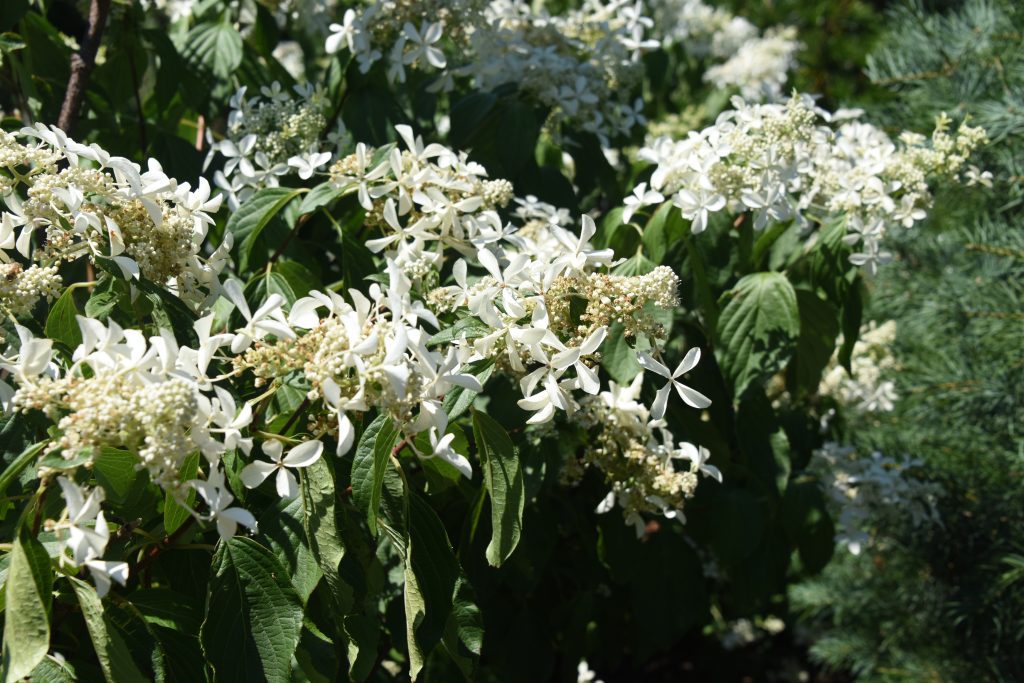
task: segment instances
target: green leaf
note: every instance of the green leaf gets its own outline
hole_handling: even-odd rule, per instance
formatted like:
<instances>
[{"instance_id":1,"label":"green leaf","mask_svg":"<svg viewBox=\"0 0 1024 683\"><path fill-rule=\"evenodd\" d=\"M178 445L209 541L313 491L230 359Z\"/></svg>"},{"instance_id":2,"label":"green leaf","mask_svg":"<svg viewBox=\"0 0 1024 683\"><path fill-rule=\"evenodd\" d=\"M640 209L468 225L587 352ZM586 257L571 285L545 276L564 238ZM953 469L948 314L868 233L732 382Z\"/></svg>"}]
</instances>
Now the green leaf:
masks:
<instances>
[{"instance_id":1,"label":"green leaf","mask_svg":"<svg viewBox=\"0 0 1024 683\"><path fill-rule=\"evenodd\" d=\"M195 66L221 79L228 79L241 63L243 56L243 40L238 31L227 21L201 23L192 28L184 39L184 48L182 52L186 59Z\"/></svg>"},{"instance_id":2,"label":"green leaf","mask_svg":"<svg viewBox=\"0 0 1024 683\"><path fill-rule=\"evenodd\" d=\"M89 584L74 577L68 577L79 602L88 632L105 678L110 683L119 683L148 680L136 665L123 638L105 612L104 607L94 588Z\"/></svg>"},{"instance_id":3,"label":"green leaf","mask_svg":"<svg viewBox=\"0 0 1024 683\"><path fill-rule=\"evenodd\" d=\"M787 368L788 387L795 393L801 391L813 391L818 387L822 372L828 364L833 352L839 331L839 313L834 305L822 299L813 292L803 289L797 289L796 293L800 318L800 331L794 355Z\"/></svg>"},{"instance_id":4,"label":"green leaf","mask_svg":"<svg viewBox=\"0 0 1024 683\"><path fill-rule=\"evenodd\" d=\"M106 320L117 306L123 294L128 294L120 288L124 286L124 282L106 273L92 292L85 305L85 316L102 320Z\"/></svg>"},{"instance_id":5,"label":"green leaf","mask_svg":"<svg viewBox=\"0 0 1024 683\"><path fill-rule=\"evenodd\" d=\"M47 337L63 343L73 350L82 342L81 332L76 319L78 311L73 298L74 289L68 287L50 309L45 325L44 330Z\"/></svg>"},{"instance_id":6,"label":"green leaf","mask_svg":"<svg viewBox=\"0 0 1024 683\"><path fill-rule=\"evenodd\" d=\"M18 680L30 674L46 655L50 646L50 612L52 600L53 572L48 554L40 542L23 527L12 545L5 586L5 618L3 634L3 680L8 681Z\"/></svg>"},{"instance_id":7,"label":"green leaf","mask_svg":"<svg viewBox=\"0 0 1024 683\"><path fill-rule=\"evenodd\" d=\"M130 452L110 447L103 446L93 460L94 466L93 470L97 480L104 489L106 494L105 499L116 505L121 505L125 504L140 481L144 482L146 478L142 471L136 468L140 459Z\"/></svg>"},{"instance_id":8,"label":"green leaf","mask_svg":"<svg viewBox=\"0 0 1024 683\"><path fill-rule=\"evenodd\" d=\"M684 231L681 214L677 208L670 202L664 202L655 212L645 226L643 233L642 242L649 258L655 263L663 263L666 255L672 245L680 239Z\"/></svg>"},{"instance_id":9,"label":"green leaf","mask_svg":"<svg viewBox=\"0 0 1024 683\"><path fill-rule=\"evenodd\" d=\"M616 322L609 327L607 339L602 347L601 364L615 382L621 385L627 385L639 374L642 369L636 358L636 353L626 340L625 329L622 323Z\"/></svg>"},{"instance_id":10,"label":"green leaf","mask_svg":"<svg viewBox=\"0 0 1024 683\"><path fill-rule=\"evenodd\" d=\"M187 508L175 500L168 492L165 496L164 515L164 523L165 533L170 534L177 530L191 515ZM186 457L179 469L179 477L181 481L187 481L196 478L199 464L199 453L193 453ZM194 488L188 487L185 502L188 506L193 505L196 493Z\"/></svg>"},{"instance_id":11,"label":"green leaf","mask_svg":"<svg viewBox=\"0 0 1024 683\"><path fill-rule=\"evenodd\" d=\"M244 681L263 680L286 683L291 680L291 661L300 637L303 617L302 603L288 579L288 573L271 551L248 538L236 537L219 544L212 561L206 613L200 632L202 647L219 681Z\"/></svg>"},{"instance_id":12,"label":"green leaf","mask_svg":"<svg viewBox=\"0 0 1024 683\"><path fill-rule=\"evenodd\" d=\"M312 212L323 206L327 206L343 196L356 190L358 186L354 185L350 187L338 187L334 185L333 181L328 181L312 188L309 193L305 196L299 208L299 213L304 215Z\"/></svg>"},{"instance_id":13,"label":"green leaf","mask_svg":"<svg viewBox=\"0 0 1024 683\"><path fill-rule=\"evenodd\" d=\"M834 525L828 512L824 495L818 482L811 479L806 479L793 483L787 490L782 502L781 513L782 523L787 535L796 546L804 570L810 573L815 573L823 569L831 558L834 550Z\"/></svg>"},{"instance_id":14,"label":"green leaf","mask_svg":"<svg viewBox=\"0 0 1024 683\"><path fill-rule=\"evenodd\" d=\"M248 269L252 252L257 240L265 227L289 202L304 192L304 189L276 188L266 188L259 191L243 204L229 217L225 230L233 235L235 240L235 250L238 255L238 271L243 272Z\"/></svg>"},{"instance_id":15,"label":"green leaf","mask_svg":"<svg viewBox=\"0 0 1024 683\"><path fill-rule=\"evenodd\" d=\"M864 303L863 282L859 275L851 285L842 308L841 330L843 337L843 342L839 351L838 360L852 375L852 355L854 347L859 337L863 316Z\"/></svg>"},{"instance_id":16,"label":"green leaf","mask_svg":"<svg viewBox=\"0 0 1024 683\"><path fill-rule=\"evenodd\" d=\"M345 555L345 547L337 519L335 479L325 456L300 472L303 510L303 524L309 546L331 591L335 608L341 612L349 612L353 601L353 589L340 575L340 567Z\"/></svg>"},{"instance_id":17,"label":"green leaf","mask_svg":"<svg viewBox=\"0 0 1024 683\"><path fill-rule=\"evenodd\" d=\"M407 634L410 660L410 674L414 680L421 669L426 657L441 640L452 608L453 596L460 570L444 526L428 503L418 494L407 492L409 509L408 514L409 533L406 544L405 585L405 599Z\"/></svg>"},{"instance_id":18,"label":"green leaf","mask_svg":"<svg viewBox=\"0 0 1024 683\"><path fill-rule=\"evenodd\" d=\"M473 416L474 435L486 486L491 502L492 537L486 549L487 560L494 567L500 566L512 553L519 542L522 531L522 519L525 502L525 488L517 450L502 426L485 413L474 411Z\"/></svg>"},{"instance_id":19,"label":"green leaf","mask_svg":"<svg viewBox=\"0 0 1024 683\"><path fill-rule=\"evenodd\" d=\"M38 456L49 443L47 440L28 447L12 461L0 476L0 498L4 495L8 486L19 477L19 476Z\"/></svg>"},{"instance_id":20,"label":"green leaf","mask_svg":"<svg viewBox=\"0 0 1024 683\"><path fill-rule=\"evenodd\" d=\"M147 623L191 634L197 633L201 626L202 618L191 597L166 588L138 589L130 593L128 599Z\"/></svg>"},{"instance_id":21,"label":"green leaf","mask_svg":"<svg viewBox=\"0 0 1024 683\"><path fill-rule=\"evenodd\" d=\"M459 668L467 680L472 680L481 653L483 640L483 619L480 610L476 605L472 587L464 575L460 575L455 588L452 610L447 622L442 642L445 649Z\"/></svg>"},{"instance_id":22,"label":"green leaf","mask_svg":"<svg viewBox=\"0 0 1024 683\"><path fill-rule=\"evenodd\" d=\"M377 535L377 516L380 505L382 487L386 470L390 466L389 461L391 453L396 444L399 432L390 416L382 413L366 429L360 439L354 458L351 477L354 503L366 514L371 533Z\"/></svg>"},{"instance_id":23,"label":"green leaf","mask_svg":"<svg viewBox=\"0 0 1024 683\"><path fill-rule=\"evenodd\" d=\"M281 563L287 570L293 585L303 604L307 602L311 594L316 587L322 575L316 559L308 545L305 531L303 527L304 510L302 498L297 497L293 499L283 499L268 507L259 519L258 526L260 537L275 553Z\"/></svg>"},{"instance_id":24,"label":"green leaf","mask_svg":"<svg viewBox=\"0 0 1024 683\"><path fill-rule=\"evenodd\" d=\"M773 272L763 272L748 275L741 279L731 292L732 298L722 311L718 327L719 343L716 354L726 376L732 385L734 398L738 399L750 384L772 375L783 367L793 352L800 330L800 323L797 299L794 289L784 275Z\"/></svg>"}]
</instances>

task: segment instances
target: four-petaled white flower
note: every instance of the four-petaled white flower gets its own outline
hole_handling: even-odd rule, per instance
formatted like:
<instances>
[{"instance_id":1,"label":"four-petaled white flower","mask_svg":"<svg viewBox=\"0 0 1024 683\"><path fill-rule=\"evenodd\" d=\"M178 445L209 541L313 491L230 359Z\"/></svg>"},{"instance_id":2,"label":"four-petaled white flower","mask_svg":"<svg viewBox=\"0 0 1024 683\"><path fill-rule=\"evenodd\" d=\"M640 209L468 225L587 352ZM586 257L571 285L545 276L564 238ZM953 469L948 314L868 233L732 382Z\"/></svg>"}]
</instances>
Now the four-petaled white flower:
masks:
<instances>
[{"instance_id":1,"label":"four-petaled white flower","mask_svg":"<svg viewBox=\"0 0 1024 683\"><path fill-rule=\"evenodd\" d=\"M666 410L669 393L673 387L685 403L697 409L704 409L711 405L710 399L679 381L678 378L696 367L700 359L700 348L691 348L673 373L663 364L646 353L639 353L637 357L639 364L644 368L669 380L657 393L656 398L651 408L651 417L657 420L663 418Z\"/></svg>"},{"instance_id":2,"label":"four-petaled white flower","mask_svg":"<svg viewBox=\"0 0 1024 683\"><path fill-rule=\"evenodd\" d=\"M442 37L442 24L438 22L428 24L424 23L418 31L411 23L405 22L403 29L403 34L413 49L404 52L402 61L406 64L411 64L419 60L425 61L436 68L441 69L445 68L447 62L444 53L434 46Z\"/></svg>"},{"instance_id":3,"label":"four-petaled white flower","mask_svg":"<svg viewBox=\"0 0 1024 683\"><path fill-rule=\"evenodd\" d=\"M632 195L624 199L625 208L622 215L623 222L628 223L639 209L644 207L662 203L665 199L661 193L654 189L648 189L645 181L634 188Z\"/></svg>"},{"instance_id":4,"label":"four-petaled white flower","mask_svg":"<svg viewBox=\"0 0 1024 683\"><path fill-rule=\"evenodd\" d=\"M289 469L300 469L310 466L320 458L324 445L318 440L312 440L301 443L284 454L282 442L275 440L271 440L263 443L263 452L272 458L274 462L255 461L245 466L240 473L240 479L247 488L256 488L272 474L276 473L275 483L277 492L280 497L288 499L295 498L298 494L298 484L294 475Z\"/></svg>"}]
</instances>

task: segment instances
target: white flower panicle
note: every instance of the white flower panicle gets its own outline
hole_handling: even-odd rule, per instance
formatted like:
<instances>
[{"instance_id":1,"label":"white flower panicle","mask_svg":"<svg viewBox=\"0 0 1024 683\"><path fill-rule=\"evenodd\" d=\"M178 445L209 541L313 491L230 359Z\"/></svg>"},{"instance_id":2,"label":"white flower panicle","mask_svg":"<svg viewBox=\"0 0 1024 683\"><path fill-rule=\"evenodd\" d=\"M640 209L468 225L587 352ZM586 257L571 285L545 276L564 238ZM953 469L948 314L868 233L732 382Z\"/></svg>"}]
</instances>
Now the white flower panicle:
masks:
<instances>
[{"instance_id":1,"label":"white flower panicle","mask_svg":"<svg viewBox=\"0 0 1024 683\"><path fill-rule=\"evenodd\" d=\"M308 84L294 86L291 91L285 90L275 81L272 85L262 87L258 95L247 97L247 89L242 87L231 97L226 137L212 144L206 159L206 168L218 156L223 158L223 167L214 174L214 184L224 192L233 211L260 189L279 186L282 178L292 176L307 179L330 162L333 155L321 148L321 139L328 124L328 105L323 91ZM337 129L326 137L333 146L343 145L347 139L343 125L339 122Z\"/></svg>"},{"instance_id":2,"label":"white flower panicle","mask_svg":"<svg viewBox=\"0 0 1024 683\"><path fill-rule=\"evenodd\" d=\"M230 241L206 258L201 251L208 229L221 203L220 197L211 197L211 188L202 178L195 189L166 175L157 161L150 159L146 171L124 158L112 156L96 145L85 146L70 139L61 131L38 124L13 135L0 130L0 306L16 318L28 316L39 299L52 299L61 290L60 264L83 259L106 259L128 279L144 277L175 292L182 300L197 308L217 297L218 279Z\"/></svg>"},{"instance_id":3,"label":"white flower panicle","mask_svg":"<svg viewBox=\"0 0 1024 683\"><path fill-rule=\"evenodd\" d=\"M651 0L650 4L656 27L661 33L660 38L668 45L679 44L693 57L704 60L710 64L704 74L704 80L721 89L736 89L743 98L752 101L776 101L783 97L788 74L795 68L796 56L802 46L796 39L796 30L792 27L769 28L763 34L747 19L735 15L722 8L709 6L700 0Z\"/></svg>"},{"instance_id":4,"label":"white flower panicle","mask_svg":"<svg viewBox=\"0 0 1024 683\"><path fill-rule=\"evenodd\" d=\"M837 354L833 355L818 388L818 393L832 398L845 408L859 413L892 411L898 397L894 380L887 378L899 369L891 348L896 336L896 322L891 320L879 325L872 322L862 328L852 351L850 364L852 372L848 372L839 364Z\"/></svg>"},{"instance_id":5,"label":"white flower panicle","mask_svg":"<svg viewBox=\"0 0 1024 683\"><path fill-rule=\"evenodd\" d=\"M627 204L633 214L645 205L657 203L659 195L671 199L696 234L706 229L710 215L724 210L734 214L751 213L755 230L772 223L793 220L803 225L845 216L847 234L843 241L860 247L849 259L871 273L891 256L879 246L887 230L896 225L908 228L926 217L932 199L928 181L940 176L971 181L968 157L986 138L983 130L963 123L952 134L948 117L939 116L932 138L910 133L902 133L897 144L878 128L857 120L861 112L845 110L830 113L815 107L809 95L794 95L786 104L751 104L734 97L734 109L722 113L714 125L679 140L659 136L640 151L639 158L655 165L649 190L639 186Z\"/></svg>"},{"instance_id":6,"label":"white flower panicle","mask_svg":"<svg viewBox=\"0 0 1024 683\"><path fill-rule=\"evenodd\" d=\"M937 499L943 491L938 484L917 476L914 471L923 468L924 462L917 460L899 459L876 452L865 458L853 448L827 443L815 453L817 459L816 468L822 474L825 490L838 513L837 520L836 542L856 555L877 541L874 532L885 519L909 520L914 526L938 522Z\"/></svg>"},{"instance_id":7,"label":"white flower panicle","mask_svg":"<svg viewBox=\"0 0 1024 683\"><path fill-rule=\"evenodd\" d=\"M610 137L628 133L644 122L641 103L628 97L639 85L643 72L640 55L660 45L646 35L653 23L636 0L586 0L580 7L557 16L533 9L529 4L505 0L413 3L391 0L377 0L360 10L348 9L341 23L334 24L325 45L329 54L345 49L354 56L363 74L383 59L389 83L405 83L408 67L437 75L431 90L451 90L457 78L469 78L476 89L486 91L513 82L528 97L551 110L548 128L557 133L560 122L596 134L606 146Z\"/></svg>"},{"instance_id":8,"label":"white flower panicle","mask_svg":"<svg viewBox=\"0 0 1024 683\"><path fill-rule=\"evenodd\" d=\"M234 309L196 319L187 345L167 329L151 335L107 321L77 316L81 342L70 355L18 325L18 338L0 356L0 396L5 411L39 411L55 425L48 456L61 455L68 466L50 466L43 475L70 474L111 447L137 455L137 468L225 538L257 526L254 516L236 503L225 472L225 455L246 460L237 478L246 488L272 490L285 499L297 496L303 470L316 464L330 439L338 456L353 449L357 428L373 415L386 417L417 458L439 458L467 478L474 468L450 427L444 401L455 392L483 392L481 377L501 372L518 384L529 430L536 434L564 418L591 442L582 461L569 463L570 473L592 466L604 473L629 522L644 530L643 513L678 518L701 473L721 479L702 448L676 441L661 419L673 390L688 405L704 409L710 401L684 383L683 375L697 365L699 350L691 350L672 373L664 363L665 315L678 305L678 275L663 265L644 275L615 275L613 251L593 246L597 225L585 215L577 233L566 212L531 198L517 200L514 213L521 226L504 224L497 209L512 203L512 187L507 181L487 179L485 169L441 145L426 145L407 127L399 128L406 149L356 147L355 153L333 164L331 183L354 194L367 212L367 227L380 233L366 244L387 263L381 280L362 290L313 292L291 303L278 293L250 303L240 282L228 278L219 289ZM609 334L621 334L645 367L667 379L650 409L640 402L642 372L625 393L613 383L604 391L598 365ZM291 437L257 430L254 408L286 383L306 388L306 420ZM85 563L98 584L124 578L119 568L102 564L103 517L94 514L71 528L75 566ZM236 382L266 388L263 395L246 402L236 401ZM183 477L185 461L197 452L205 462L193 479ZM204 199L181 193L185 205L199 207ZM74 493L68 493L69 515L76 517ZM190 489L198 493L197 503L188 504Z\"/></svg>"}]
</instances>

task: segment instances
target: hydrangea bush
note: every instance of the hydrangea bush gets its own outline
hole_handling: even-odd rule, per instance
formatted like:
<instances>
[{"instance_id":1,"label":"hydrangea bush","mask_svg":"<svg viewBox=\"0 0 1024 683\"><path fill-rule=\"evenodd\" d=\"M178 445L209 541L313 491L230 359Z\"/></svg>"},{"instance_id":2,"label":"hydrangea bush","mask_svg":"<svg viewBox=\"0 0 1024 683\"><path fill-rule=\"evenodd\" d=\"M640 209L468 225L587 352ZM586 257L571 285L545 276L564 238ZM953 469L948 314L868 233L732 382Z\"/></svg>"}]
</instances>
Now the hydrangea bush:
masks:
<instances>
[{"instance_id":1,"label":"hydrangea bush","mask_svg":"<svg viewBox=\"0 0 1024 683\"><path fill-rule=\"evenodd\" d=\"M786 582L821 570L836 541L828 500L854 477L820 469L836 412L874 410L894 397L863 348L883 342L860 333L866 278L888 259L880 243L888 230L911 228L928 214L934 182L974 184L989 180L970 160L985 131L941 114L930 137L908 131L894 141L855 110L826 111L809 95L783 92L799 44L792 29L760 31L745 19L694 2L585 1L556 9L503 1L444 3L371 2L345 9L332 2L150 2L136 5L94 0L80 11L18 2L0 14L2 73L17 86L0 98L5 116L0 137L0 398L3 410L1 487L4 679L383 680L534 680L626 676L685 636L754 617L782 631ZM648 122L674 104L662 94L666 79L686 79L717 105ZM851 513L841 512L840 542L850 544ZM72 15L87 27L79 37L62 21Z\"/></svg>"}]
</instances>

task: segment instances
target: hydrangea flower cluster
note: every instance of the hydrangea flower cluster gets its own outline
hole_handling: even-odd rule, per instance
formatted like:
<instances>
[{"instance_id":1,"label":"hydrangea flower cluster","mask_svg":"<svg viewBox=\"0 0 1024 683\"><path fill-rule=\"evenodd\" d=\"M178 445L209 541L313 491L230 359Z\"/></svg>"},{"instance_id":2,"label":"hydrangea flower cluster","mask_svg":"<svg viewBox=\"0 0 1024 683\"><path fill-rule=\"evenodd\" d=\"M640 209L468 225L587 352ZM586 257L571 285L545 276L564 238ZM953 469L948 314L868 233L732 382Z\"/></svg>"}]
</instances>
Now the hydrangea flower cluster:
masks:
<instances>
[{"instance_id":1,"label":"hydrangea flower cluster","mask_svg":"<svg viewBox=\"0 0 1024 683\"><path fill-rule=\"evenodd\" d=\"M749 21L722 8L709 6L700 0L654 0L651 4L656 27L665 33L660 38L667 45L680 44L690 56L713 63L704 73L704 80L719 88L737 90L744 99L752 101L776 101L782 98L788 75L794 68L797 53L803 47L796 38L796 30L792 27L776 27L767 29L763 34Z\"/></svg>"},{"instance_id":2,"label":"hydrangea flower cluster","mask_svg":"<svg viewBox=\"0 0 1024 683\"><path fill-rule=\"evenodd\" d=\"M948 117L940 116L931 139L916 133L903 132L897 143L877 127L857 120L860 111L841 110L833 114L816 107L808 95L794 95L786 104L751 104L734 97L734 109L722 113L714 125L680 140L660 136L639 152L640 158L656 165L650 180L650 192L645 182L636 188L631 203L632 211L670 198L697 234L706 228L710 214L724 210L734 214L752 213L755 230L780 221L794 220L803 225L845 215L847 235L843 241L860 248L849 260L871 273L891 256L879 246L888 228L898 225L908 228L924 218L933 199L927 183L938 175L974 184L981 175L967 163L972 151L987 139L984 130L963 123L952 133Z\"/></svg>"},{"instance_id":3,"label":"hydrangea flower cluster","mask_svg":"<svg viewBox=\"0 0 1024 683\"><path fill-rule=\"evenodd\" d=\"M910 521L915 526L938 521L936 501L942 490L938 484L921 479L913 474L914 469L923 467L924 463L918 460L902 460L876 452L866 459L853 448L827 443L824 448L816 452L826 491L838 511L836 541L856 556L873 542L871 529L888 516Z\"/></svg>"},{"instance_id":4,"label":"hydrangea flower cluster","mask_svg":"<svg viewBox=\"0 0 1024 683\"><path fill-rule=\"evenodd\" d=\"M50 299L61 291L60 265L80 259L109 259L129 279L140 277L165 285L186 302L198 308L219 294L218 276L224 265L231 238L211 255L203 258L201 248L222 198L210 196L212 188L202 179L195 190L166 176L157 160L150 160L146 172L129 160L111 155L96 145L86 146L69 139L61 130L38 125L14 135L0 131L0 193L4 208L0 220L0 306L17 319L27 317L41 298Z\"/></svg>"},{"instance_id":5,"label":"hydrangea flower cluster","mask_svg":"<svg viewBox=\"0 0 1024 683\"><path fill-rule=\"evenodd\" d=\"M872 412L888 412L893 410L895 401L898 397L894 381L885 378L897 369L897 363L891 349L896 336L896 322L891 320L879 325L872 322L862 328L851 355L851 365L852 373L848 373L838 362L837 357L832 358L818 389L819 394L833 398L845 408L859 413Z\"/></svg>"},{"instance_id":6,"label":"hydrangea flower cluster","mask_svg":"<svg viewBox=\"0 0 1024 683\"><path fill-rule=\"evenodd\" d=\"M224 166L214 174L214 184L225 193L230 207L235 210L259 189L279 186L283 177L296 176L304 180L331 161L333 154L321 150L321 139L328 124L328 106L322 90L309 85L295 85L290 93L275 82L270 86L262 87L258 96L248 97L244 86L231 98L226 137L210 145L204 168L208 168L215 157L224 157ZM331 146L343 144L346 138L344 127L339 123L337 129L325 137Z\"/></svg>"},{"instance_id":7,"label":"hydrangea flower cluster","mask_svg":"<svg viewBox=\"0 0 1024 683\"><path fill-rule=\"evenodd\" d=\"M328 54L344 48L351 52L364 73L382 59L387 61L387 77L392 84L406 81L406 67L438 73L431 90L451 90L457 78L470 77L477 89L487 90L512 82L531 98L551 110L549 128L557 134L560 121L596 134L606 146L610 137L629 133L636 125L643 124L642 103L629 98L642 77L641 54L660 45L645 35L653 25L640 3L629 0L587 0L578 8L557 16L533 9L528 4L498 0L486 3L476 0L427 4L377 0L361 11L347 10L342 23L332 25L333 34L326 40Z\"/></svg>"},{"instance_id":8,"label":"hydrangea flower cluster","mask_svg":"<svg viewBox=\"0 0 1024 683\"><path fill-rule=\"evenodd\" d=\"M531 199L517 201L522 228L504 224L496 208L511 203L511 184L486 178L485 170L441 145L426 145L405 126L398 131L407 149L364 147L332 166L332 184L355 195L380 235L367 245L384 256L387 276L364 292L314 292L289 304L273 293L253 308L238 281L229 278L217 290L235 307L229 321L201 306L187 345L167 329L152 335L108 321L77 315L81 343L68 355L23 326L0 358L0 398L4 411L40 413L54 425L41 478L59 477L66 496L67 518L49 523L52 530L65 531L75 567L87 565L100 591L126 579L127 567L101 561L107 538L100 491L84 492L73 484L74 473L111 447L138 455L138 468L201 521L215 524L223 539L257 524L252 514L234 503L224 458L248 461L234 480L252 489L271 479L280 497L298 495L296 473L322 457L325 439L335 441L337 454L347 454L368 414L386 415L406 446L420 458L440 458L468 478L473 470L466 453L457 451L449 414L464 410L495 371L517 381L530 428L545 431L562 415L592 441L570 471L598 467L614 487L601 512L618 503L641 534L645 512L678 518L701 473L720 479L720 472L707 464L707 451L674 439L663 419L671 392L693 407L706 408L711 402L681 381L701 355L694 348L671 373L660 350L667 333L655 312L677 306L678 277L665 265L638 277L611 274L612 252L591 248L596 225L584 215L580 235L569 228L566 213ZM9 164L18 177L38 180L27 201L36 217L65 210L74 169L91 172L87 196L94 196L105 173L73 165L55 173L56 153L49 145L14 146L5 147L33 160ZM666 379L650 408L640 402L643 372L625 389L612 384L604 392L597 368L610 326L620 323L643 368ZM260 411L285 382L306 389L305 424L297 437L264 432ZM211 206L171 180L151 173L137 180L147 205L176 208L166 194L193 208L198 226ZM116 160L97 162L128 178L106 189L105 208L133 196L132 167ZM263 394L244 402L236 399L238 381L265 388ZM205 463L193 480L183 475L187 459L198 452ZM51 179L43 196L35 168L65 180L63 189ZM445 405L445 398L461 391L466 397L460 409ZM67 140L65 156L84 153ZM77 221L87 231L95 222L86 217ZM198 492L201 503L188 503L191 489Z\"/></svg>"}]
</instances>

